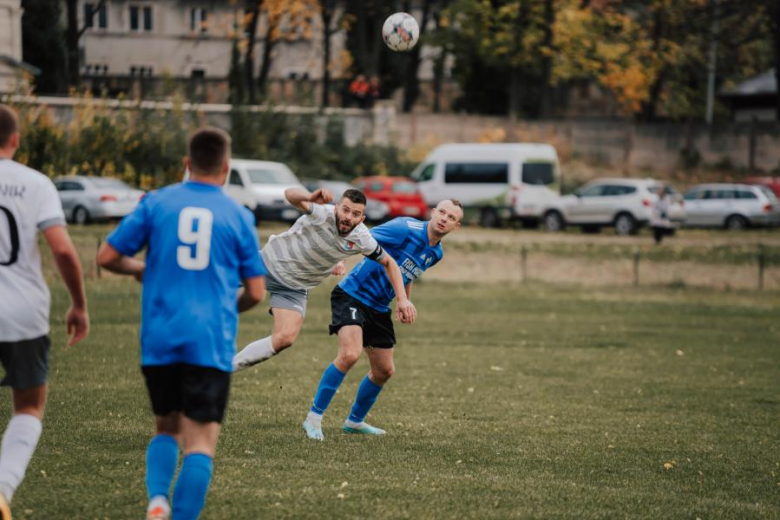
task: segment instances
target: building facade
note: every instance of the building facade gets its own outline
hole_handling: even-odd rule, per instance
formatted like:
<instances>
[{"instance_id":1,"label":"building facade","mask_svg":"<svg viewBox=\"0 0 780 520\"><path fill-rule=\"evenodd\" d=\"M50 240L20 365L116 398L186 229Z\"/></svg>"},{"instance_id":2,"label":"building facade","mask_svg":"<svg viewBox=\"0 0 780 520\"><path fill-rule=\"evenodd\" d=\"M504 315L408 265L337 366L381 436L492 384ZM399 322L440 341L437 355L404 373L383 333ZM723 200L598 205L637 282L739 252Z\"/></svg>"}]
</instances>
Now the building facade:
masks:
<instances>
[{"instance_id":1,"label":"building facade","mask_svg":"<svg viewBox=\"0 0 780 520\"><path fill-rule=\"evenodd\" d=\"M35 70L22 62L22 30L21 19L22 15L21 0L0 0L0 94L17 92L26 82L25 78Z\"/></svg>"}]
</instances>

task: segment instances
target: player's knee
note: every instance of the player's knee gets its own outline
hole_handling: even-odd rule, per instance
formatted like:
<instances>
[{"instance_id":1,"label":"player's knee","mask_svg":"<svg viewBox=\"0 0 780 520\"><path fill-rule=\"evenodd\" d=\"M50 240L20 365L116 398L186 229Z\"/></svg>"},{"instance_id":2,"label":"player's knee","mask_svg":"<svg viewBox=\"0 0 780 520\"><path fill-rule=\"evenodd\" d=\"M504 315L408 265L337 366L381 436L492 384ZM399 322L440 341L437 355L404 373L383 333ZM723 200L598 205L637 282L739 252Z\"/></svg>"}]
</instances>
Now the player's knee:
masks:
<instances>
[{"instance_id":1,"label":"player's knee","mask_svg":"<svg viewBox=\"0 0 780 520\"><path fill-rule=\"evenodd\" d=\"M294 331L283 330L276 334L274 340L274 347L277 352L284 349L291 347L297 338L299 332L292 330Z\"/></svg>"},{"instance_id":2,"label":"player's knee","mask_svg":"<svg viewBox=\"0 0 780 520\"><path fill-rule=\"evenodd\" d=\"M360 356L360 351L356 352L341 352L338 357L339 359L340 365L350 370L357 362Z\"/></svg>"},{"instance_id":3,"label":"player's knee","mask_svg":"<svg viewBox=\"0 0 780 520\"><path fill-rule=\"evenodd\" d=\"M372 370L372 379L374 379L378 382L383 384L389 380L393 376L395 372L394 366L390 365L390 366L377 367Z\"/></svg>"}]
</instances>

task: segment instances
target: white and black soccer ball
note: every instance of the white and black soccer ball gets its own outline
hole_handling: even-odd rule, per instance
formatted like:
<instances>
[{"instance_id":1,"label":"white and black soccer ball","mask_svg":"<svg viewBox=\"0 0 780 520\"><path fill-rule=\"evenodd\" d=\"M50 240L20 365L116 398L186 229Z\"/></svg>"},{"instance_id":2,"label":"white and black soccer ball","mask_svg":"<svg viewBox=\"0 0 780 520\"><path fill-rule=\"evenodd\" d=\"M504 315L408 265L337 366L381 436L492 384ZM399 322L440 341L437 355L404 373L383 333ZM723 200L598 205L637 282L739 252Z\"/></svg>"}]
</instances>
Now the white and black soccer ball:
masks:
<instances>
[{"instance_id":1,"label":"white and black soccer ball","mask_svg":"<svg viewBox=\"0 0 780 520\"><path fill-rule=\"evenodd\" d=\"M417 21L410 15L403 12L399 12L388 17L383 26L382 33L383 39L386 45L394 51L398 51L403 52L411 50L416 44L419 38L420 30Z\"/></svg>"}]
</instances>

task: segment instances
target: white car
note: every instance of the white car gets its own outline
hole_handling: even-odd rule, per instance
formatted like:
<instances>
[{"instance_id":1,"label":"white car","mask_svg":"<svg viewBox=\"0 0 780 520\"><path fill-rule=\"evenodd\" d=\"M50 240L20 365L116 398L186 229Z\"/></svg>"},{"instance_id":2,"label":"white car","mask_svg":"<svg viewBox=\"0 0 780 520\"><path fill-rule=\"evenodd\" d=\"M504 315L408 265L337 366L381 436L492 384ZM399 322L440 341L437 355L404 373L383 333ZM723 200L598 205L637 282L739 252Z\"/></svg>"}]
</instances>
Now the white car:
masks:
<instances>
[{"instance_id":1,"label":"white car","mask_svg":"<svg viewBox=\"0 0 780 520\"><path fill-rule=\"evenodd\" d=\"M545 216L545 225L548 231L558 231L569 225L581 226L584 231L598 231L603 227L615 227L617 235L632 235L649 222L653 204L656 200L659 189L663 186L673 200L668 213L669 219L676 225L685 220L685 209L680 195L671 185L665 182L652 179L601 178L590 182L573 194L561 197L559 209L549 211Z\"/></svg>"},{"instance_id":2,"label":"white car","mask_svg":"<svg viewBox=\"0 0 780 520\"><path fill-rule=\"evenodd\" d=\"M763 186L740 184L702 184L691 188L684 196L687 215L685 225L695 227L723 227L736 230L752 226L776 226L780 224L780 202L771 190Z\"/></svg>"},{"instance_id":3,"label":"white car","mask_svg":"<svg viewBox=\"0 0 780 520\"><path fill-rule=\"evenodd\" d=\"M120 219L133 211L146 192L136 189L118 179L106 177L91 177L79 176L62 176L52 179L57 190L66 218L73 223L84 224L93 221Z\"/></svg>"}]
</instances>

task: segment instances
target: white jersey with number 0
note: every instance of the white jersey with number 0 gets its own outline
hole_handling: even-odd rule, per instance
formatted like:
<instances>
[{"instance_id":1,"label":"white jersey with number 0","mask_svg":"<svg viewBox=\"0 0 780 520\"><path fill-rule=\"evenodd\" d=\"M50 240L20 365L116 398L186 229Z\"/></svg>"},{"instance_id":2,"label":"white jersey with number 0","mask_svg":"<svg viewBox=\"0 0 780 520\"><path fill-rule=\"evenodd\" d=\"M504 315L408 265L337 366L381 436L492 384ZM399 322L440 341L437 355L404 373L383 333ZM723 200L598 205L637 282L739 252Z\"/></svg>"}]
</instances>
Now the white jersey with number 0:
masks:
<instances>
[{"instance_id":1,"label":"white jersey with number 0","mask_svg":"<svg viewBox=\"0 0 780 520\"><path fill-rule=\"evenodd\" d=\"M311 212L300 217L289 230L279 235L269 237L269 241L262 250L263 259L267 269L272 276L287 286L296 289L309 289L315 287L328 276L339 261L353 255L360 254L378 259L382 256L382 250L365 225L361 223L348 235L343 237L338 234L337 221L333 205L322 205L310 203Z\"/></svg>"},{"instance_id":2,"label":"white jersey with number 0","mask_svg":"<svg viewBox=\"0 0 780 520\"><path fill-rule=\"evenodd\" d=\"M38 230L43 231L55 225L65 225L65 218L57 192L51 180L42 174L11 160L0 159L0 342L12 342L37 338L49 332L50 293L42 275L41 262L37 239Z\"/></svg>"}]
</instances>

